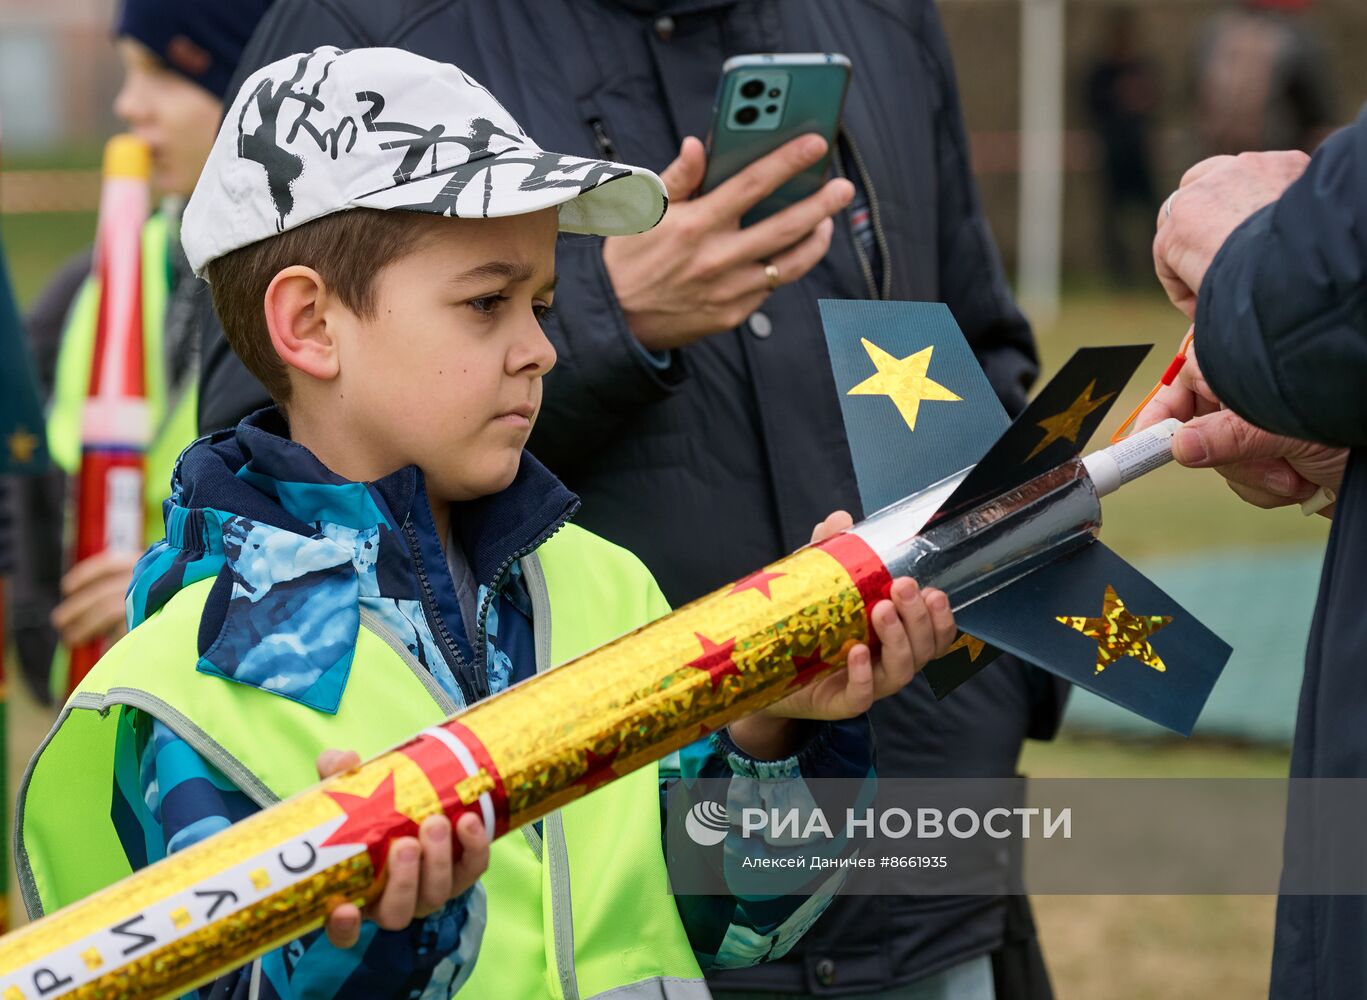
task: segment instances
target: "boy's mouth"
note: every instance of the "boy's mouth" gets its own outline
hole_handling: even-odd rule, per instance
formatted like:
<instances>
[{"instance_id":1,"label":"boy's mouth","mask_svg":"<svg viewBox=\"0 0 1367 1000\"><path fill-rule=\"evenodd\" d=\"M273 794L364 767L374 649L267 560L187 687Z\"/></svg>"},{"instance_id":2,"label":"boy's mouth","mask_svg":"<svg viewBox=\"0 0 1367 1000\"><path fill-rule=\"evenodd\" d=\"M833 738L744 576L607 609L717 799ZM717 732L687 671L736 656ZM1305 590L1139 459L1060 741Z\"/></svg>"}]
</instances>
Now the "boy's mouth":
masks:
<instances>
[{"instance_id":1,"label":"boy's mouth","mask_svg":"<svg viewBox=\"0 0 1367 1000\"><path fill-rule=\"evenodd\" d=\"M529 402L512 408L494 418L496 422L511 424L515 426L529 427L537 411L536 405Z\"/></svg>"}]
</instances>

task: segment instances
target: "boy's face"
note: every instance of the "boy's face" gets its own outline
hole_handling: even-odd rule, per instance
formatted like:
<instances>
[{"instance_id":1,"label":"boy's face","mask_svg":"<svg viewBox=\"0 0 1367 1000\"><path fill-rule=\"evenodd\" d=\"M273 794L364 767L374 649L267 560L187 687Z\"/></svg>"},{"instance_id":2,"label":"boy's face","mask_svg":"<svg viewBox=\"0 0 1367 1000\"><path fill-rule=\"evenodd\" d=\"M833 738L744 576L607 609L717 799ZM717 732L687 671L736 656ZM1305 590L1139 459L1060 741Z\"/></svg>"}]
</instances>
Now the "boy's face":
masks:
<instances>
[{"instance_id":1,"label":"boy's face","mask_svg":"<svg viewBox=\"0 0 1367 1000\"><path fill-rule=\"evenodd\" d=\"M164 194L188 196L194 188L214 143L223 106L212 93L170 69L147 47L129 38L120 38L117 45L124 71L123 84L114 101L114 113L126 123L131 131L150 145L156 186Z\"/></svg>"},{"instance_id":2,"label":"boy's face","mask_svg":"<svg viewBox=\"0 0 1367 1000\"><path fill-rule=\"evenodd\" d=\"M540 324L552 301L555 279L556 209L502 219L442 219L424 227L428 234L421 247L385 268L376 279L373 317L350 316L339 331L336 404L343 407L350 432L360 438L354 444L396 468L413 463L423 470L433 500L465 500L498 492L512 482L542 399L542 377L555 363L555 352Z\"/></svg>"}]
</instances>

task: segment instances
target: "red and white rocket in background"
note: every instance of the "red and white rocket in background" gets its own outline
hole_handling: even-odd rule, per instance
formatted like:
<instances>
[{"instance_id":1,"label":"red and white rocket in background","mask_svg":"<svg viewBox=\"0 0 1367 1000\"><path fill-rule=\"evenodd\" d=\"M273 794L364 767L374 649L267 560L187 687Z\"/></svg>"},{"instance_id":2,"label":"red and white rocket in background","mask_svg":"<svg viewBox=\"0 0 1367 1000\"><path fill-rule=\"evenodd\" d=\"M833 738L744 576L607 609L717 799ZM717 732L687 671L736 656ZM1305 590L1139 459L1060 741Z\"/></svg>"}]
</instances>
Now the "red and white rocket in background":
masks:
<instances>
[{"instance_id":1,"label":"red and white rocket in background","mask_svg":"<svg viewBox=\"0 0 1367 1000\"><path fill-rule=\"evenodd\" d=\"M144 461L151 434L144 376L144 333L142 309L142 231L151 209L150 150L144 141L126 133L112 137L106 145L93 271L98 286L99 302L89 387L81 421L82 457L75 495L76 524L73 564L108 550L137 552L144 547ZM69 694L106 650L103 641L96 640L70 650Z\"/></svg>"}]
</instances>

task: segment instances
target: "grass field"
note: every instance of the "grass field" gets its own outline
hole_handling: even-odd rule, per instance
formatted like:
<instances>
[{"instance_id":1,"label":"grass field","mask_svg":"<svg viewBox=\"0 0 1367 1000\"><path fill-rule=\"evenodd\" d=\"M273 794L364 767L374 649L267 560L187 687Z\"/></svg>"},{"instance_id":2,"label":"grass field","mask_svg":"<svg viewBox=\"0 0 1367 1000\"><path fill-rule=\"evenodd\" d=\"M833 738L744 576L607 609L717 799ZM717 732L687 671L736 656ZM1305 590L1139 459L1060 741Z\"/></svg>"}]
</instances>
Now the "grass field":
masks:
<instances>
[{"instance_id":1,"label":"grass field","mask_svg":"<svg viewBox=\"0 0 1367 1000\"><path fill-rule=\"evenodd\" d=\"M1036 898L1036 913L1059 1000L1150 1000L1211 996L1234 1000L1266 994L1274 903L1270 897L1057 896ZM1141 480L1107 501L1106 541L1128 556L1285 545L1320 546L1326 534L1326 522L1287 511L1264 513L1239 504L1215 476L1171 468ZM1131 743L1070 737L1048 744L1029 744L1021 770L1039 777L1160 776L1164 777L1277 776L1286 774L1286 751L1186 742ZM1109 295L1093 290L1079 290L1066 297L1058 324L1039 335L1046 376L1060 367L1076 346L1143 342L1157 345L1113 413L1125 414L1165 368L1186 327L1181 317L1155 295ZM21 301L30 302L47 274L91 239L93 217L74 215L10 215L3 219L3 239ZM47 728L48 719L15 684L11 687L10 778L12 789L27 756Z\"/></svg>"}]
</instances>

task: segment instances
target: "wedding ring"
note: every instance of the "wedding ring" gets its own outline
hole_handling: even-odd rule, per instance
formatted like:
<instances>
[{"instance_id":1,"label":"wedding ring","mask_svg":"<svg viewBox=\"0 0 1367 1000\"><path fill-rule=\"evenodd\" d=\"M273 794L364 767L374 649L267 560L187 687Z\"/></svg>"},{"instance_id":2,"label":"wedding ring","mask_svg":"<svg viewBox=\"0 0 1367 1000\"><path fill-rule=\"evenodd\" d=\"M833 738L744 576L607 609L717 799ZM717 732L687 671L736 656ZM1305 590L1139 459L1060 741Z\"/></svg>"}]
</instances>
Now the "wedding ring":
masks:
<instances>
[{"instance_id":1,"label":"wedding ring","mask_svg":"<svg viewBox=\"0 0 1367 1000\"><path fill-rule=\"evenodd\" d=\"M1171 218L1172 214L1172 204L1177 192L1172 192L1164 203L1163 208L1165 217Z\"/></svg>"},{"instance_id":2,"label":"wedding ring","mask_svg":"<svg viewBox=\"0 0 1367 1000\"><path fill-rule=\"evenodd\" d=\"M771 292L779 287L781 282L779 270L775 264L771 263L766 263L764 269L768 282L768 287Z\"/></svg>"}]
</instances>

